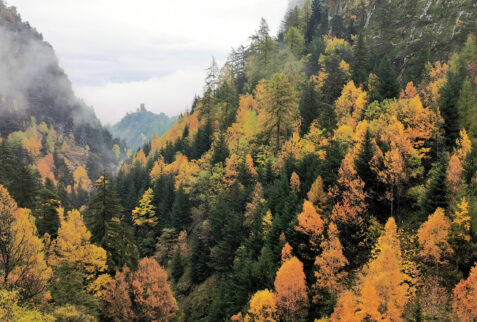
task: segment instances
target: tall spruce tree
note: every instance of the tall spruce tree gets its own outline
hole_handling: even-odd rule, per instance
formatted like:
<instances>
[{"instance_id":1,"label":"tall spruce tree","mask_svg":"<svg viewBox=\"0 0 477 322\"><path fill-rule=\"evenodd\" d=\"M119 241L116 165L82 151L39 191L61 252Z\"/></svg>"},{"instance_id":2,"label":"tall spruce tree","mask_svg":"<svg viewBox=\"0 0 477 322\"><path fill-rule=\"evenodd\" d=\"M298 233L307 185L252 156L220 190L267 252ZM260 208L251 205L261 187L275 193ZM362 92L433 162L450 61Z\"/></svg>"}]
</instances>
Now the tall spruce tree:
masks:
<instances>
[{"instance_id":1,"label":"tall spruce tree","mask_svg":"<svg viewBox=\"0 0 477 322\"><path fill-rule=\"evenodd\" d=\"M353 51L352 74L352 78L356 85L365 84L368 78L370 70L369 66L370 64L370 59L369 50L367 46L366 40L363 34L364 33L360 33L356 41Z\"/></svg>"},{"instance_id":2,"label":"tall spruce tree","mask_svg":"<svg viewBox=\"0 0 477 322\"><path fill-rule=\"evenodd\" d=\"M447 154L445 152L441 153L441 154L439 159L432 169L430 173L430 179L428 189L422 202L422 218L426 218L435 211L438 207L446 209L447 205L447 192L446 171L448 163L448 159Z\"/></svg>"},{"instance_id":3,"label":"tall spruce tree","mask_svg":"<svg viewBox=\"0 0 477 322\"><path fill-rule=\"evenodd\" d=\"M190 208L190 204L188 196L185 192L181 184L179 188L175 194L175 198L172 207L171 213L171 217L173 224L177 231L181 231L187 227L191 220Z\"/></svg>"},{"instance_id":4,"label":"tall spruce tree","mask_svg":"<svg viewBox=\"0 0 477 322\"><path fill-rule=\"evenodd\" d=\"M139 257L138 249L135 243L134 229L118 217L114 217L106 223L105 234L101 242L102 246L106 251L108 256L108 268L112 271L122 269L124 264L133 270L137 268Z\"/></svg>"},{"instance_id":5,"label":"tall spruce tree","mask_svg":"<svg viewBox=\"0 0 477 322\"><path fill-rule=\"evenodd\" d=\"M52 184L48 180L47 184L40 190L37 197L36 206L34 210L38 232L41 236L47 233L53 238L56 238L58 230L60 226L60 219L58 215L58 209L61 205L58 196L50 189L54 188Z\"/></svg>"},{"instance_id":6,"label":"tall spruce tree","mask_svg":"<svg viewBox=\"0 0 477 322\"><path fill-rule=\"evenodd\" d=\"M103 171L103 175L99 178L95 184L95 192L89 204L86 219L87 224L91 232L92 236L91 240L96 243L100 243L105 235L106 231L106 223L114 217L121 218L123 214L124 210L117 195L107 174Z\"/></svg>"},{"instance_id":7,"label":"tall spruce tree","mask_svg":"<svg viewBox=\"0 0 477 322\"><path fill-rule=\"evenodd\" d=\"M311 124L314 120L318 118L319 112L317 100L317 96L314 88L315 86L314 82L311 78L305 87L299 107L301 116L301 133L302 135L308 132Z\"/></svg>"},{"instance_id":8,"label":"tall spruce tree","mask_svg":"<svg viewBox=\"0 0 477 322\"><path fill-rule=\"evenodd\" d=\"M378 66L377 71L377 75L380 81L378 86L379 86L378 90L380 95L383 99L394 98L399 95L399 85L396 73L390 60L388 56L384 56L381 60Z\"/></svg>"},{"instance_id":9,"label":"tall spruce tree","mask_svg":"<svg viewBox=\"0 0 477 322\"><path fill-rule=\"evenodd\" d=\"M444 119L444 123L443 127L447 146L452 147L455 143L459 135L459 118L458 103L459 97L458 93L462 90L463 78L459 68L454 69L456 70L450 69L447 73L447 80L445 85L441 90L439 103L440 113Z\"/></svg>"}]
</instances>

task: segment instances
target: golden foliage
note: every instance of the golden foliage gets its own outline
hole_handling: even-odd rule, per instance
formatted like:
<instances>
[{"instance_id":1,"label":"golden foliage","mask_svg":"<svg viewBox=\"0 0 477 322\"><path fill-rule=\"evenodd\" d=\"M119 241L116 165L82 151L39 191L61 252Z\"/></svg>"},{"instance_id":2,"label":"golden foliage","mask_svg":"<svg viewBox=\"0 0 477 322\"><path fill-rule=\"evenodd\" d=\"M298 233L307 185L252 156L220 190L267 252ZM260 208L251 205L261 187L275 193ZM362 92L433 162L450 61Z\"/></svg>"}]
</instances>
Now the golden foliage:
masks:
<instances>
[{"instance_id":1,"label":"golden foliage","mask_svg":"<svg viewBox=\"0 0 477 322\"><path fill-rule=\"evenodd\" d=\"M331 321L335 321L350 322L359 321L359 319L356 315L358 308L357 298L355 294L350 290L348 290L339 295L337 303L331 316Z\"/></svg>"},{"instance_id":2,"label":"golden foliage","mask_svg":"<svg viewBox=\"0 0 477 322\"><path fill-rule=\"evenodd\" d=\"M450 159L449 162L446 175L447 177L448 186L449 194L451 197L456 195L460 187L463 170L463 168L461 160L456 154L453 154Z\"/></svg>"},{"instance_id":3,"label":"golden foliage","mask_svg":"<svg viewBox=\"0 0 477 322\"><path fill-rule=\"evenodd\" d=\"M471 270L468 278L459 282L454 289L453 294L453 298L452 307L453 311L459 320L463 322L467 322L475 321L475 317L477 316L477 265L474 265Z\"/></svg>"},{"instance_id":4,"label":"golden foliage","mask_svg":"<svg viewBox=\"0 0 477 322\"><path fill-rule=\"evenodd\" d=\"M300 178L296 172L293 172L290 178L290 189L295 193L299 193L301 189L300 186Z\"/></svg>"},{"instance_id":5,"label":"golden foliage","mask_svg":"<svg viewBox=\"0 0 477 322\"><path fill-rule=\"evenodd\" d=\"M266 214L265 215L262 220L262 226L264 238L264 241L270 232L272 227L272 222L273 218L272 214L270 210L267 210Z\"/></svg>"},{"instance_id":6,"label":"golden foliage","mask_svg":"<svg viewBox=\"0 0 477 322\"><path fill-rule=\"evenodd\" d=\"M140 226L147 224L153 226L158 225L158 218L157 218L154 205L152 205L153 197L153 191L150 187L149 189L145 191L140 201L139 202L139 206L135 208L132 212L132 218L135 225Z\"/></svg>"},{"instance_id":7,"label":"golden foliage","mask_svg":"<svg viewBox=\"0 0 477 322\"><path fill-rule=\"evenodd\" d=\"M346 223L361 226L363 223L363 214L367 211L367 206L365 202L366 196L364 189L364 183L357 173L355 169L353 156L349 153L348 153L343 160L339 171L338 186L334 187L330 192L331 195L335 197L341 197L341 199L334 205L331 217L333 221Z\"/></svg>"},{"instance_id":8,"label":"golden foliage","mask_svg":"<svg viewBox=\"0 0 477 322\"><path fill-rule=\"evenodd\" d=\"M467 197L463 197L457 205L457 210L455 211L452 223L452 228L456 235L456 237L466 242L470 242L471 238L471 218L469 212L469 204L466 198Z\"/></svg>"},{"instance_id":9,"label":"golden foliage","mask_svg":"<svg viewBox=\"0 0 477 322\"><path fill-rule=\"evenodd\" d=\"M339 283L347 274L344 270L344 267L348 264L348 260L343 256L343 248L339 238L339 233L338 229L334 223L330 223L328 230L328 239L323 241L321 245L322 251L321 255L316 257L314 264L316 268L315 272L316 282L314 288L319 290L322 289L326 290L330 294L340 293L341 287ZM319 297L313 299L316 301Z\"/></svg>"},{"instance_id":10,"label":"golden foliage","mask_svg":"<svg viewBox=\"0 0 477 322\"><path fill-rule=\"evenodd\" d=\"M42 146L41 139L40 139L35 131L33 135L32 135L28 138L25 139L25 148L29 155L33 158L37 158L40 156L41 152L40 153Z\"/></svg>"},{"instance_id":11,"label":"golden foliage","mask_svg":"<svg viewBox=\"0 0 477 322\"><path fill-rule=\"evenodd\" d=\"M166 166L164 160L162 156L155 161L155 162L150 172L150 177L153 182L159 179L162 174L164 174L164 170Z\"/></svg>"},{"instance_id":12,"label":"golden foliage","mask_svg":"<svg viewBox=\"0 0 477 322\"><path fill-rule=\"evenodd\" d=\"M281 254L281 259L282 263L286 262L287 261L293 257L293 249L289 243L287 241L282 249Z\"/></svg>"},{"instance_id":13,"label":"golden foliage","mask_svg":"<svg viewBox=\"0 0 477 322\"><path fill-rule=\"evenodd\" d=\"M442 208L437 208L434 214L430 215L427 221L422 224L418 231L418 240L420 248L421 249L419 255L423 258L425 262L434 264L440 264L444 263L447 256L453 252L453 251L448 242L451 226L449 221Z\"/></svg>"},{"instance_id":14,"label":"golden foliage","mask_svg":"<svg viewBox=\"0 0 477 322\"><path fill-rule=\"evenodd\" d=\"M271 291L267 289L265 290L257 291L250 300L250 306L247 314L245 317L245 322L273 322L277 321L277 306L275 296L275 294Z\"/></svg>"},{"instance_id":15,"label":"golden foliage","mask_svg":"<svg viewBox=\"0 0 477 322\"><path fill-rule=\"evenodd\" d=\"M311 248L316 251L319 247L323 236L322 236L324 228L324 223L320 215L316 212L315 208L311 202L305 199L303 206L303 210L298 216L298 224L295 228L295 230L304 234L308 236Z\"/></svg>"},{"instance_id":16,"label":"golden foliage","mask_svg":"<svg viewBox=\"0 0 477 322\"><path fill-rule=\"evenodd\" d=\"M177 303L167 281L167 272L158 264L156 260L145 257L139 262L139 266L136 272L130 272L129 268L125 266L122 272L116 272L115 278L108 286L105 292L104 300L107 304L104 309L107 316L115 321L128 321L132 320L149 321L171 321L176 314L177 308Z\"/></svg>"},{"instance_id":17,"label":"golden foliage","mask_svg":"<svg viewBox=\"0 0 477 322\"><path fill-rule=\"evenodd\" d=\"M305 280L305 275L303 271L303 265L296 257L292 257L291 259L282 264L279 270L278 270L274 284L276 293L276 299L278 310L278 314L282 320L293 321L305 316L306 310L308 306L308 301Z\"/></svg>"},{"instance_id":18,"label":"golden foliage","mask_svg":"<svg viewBox=\"0 0 477 322\"><path fill-rule=\"evenodd\" d=\"M92 183L89 177L85 168L81 166L80 166L74 171L73 175L74 181L74 188L75 192L77 192L81 189L87 191L91 191L92 187Z\"/></svg>"},{"instance_id":19,"label":"golden foliage","mask_svg":"<svg viewBox=\"0 0 477 322\"><path fill-rule=\"evenodd\" d=\"M238 176L239 164L239 159L237 155L236 154L232 154L231 156L226 159L225 172L224 181L226 185L230 187L235 183Z\"/></svg>"},{"instance_id":20,"label":"golden foliage","mask_svg":"<svg viewBox=\"0 0 477 322\"><path fill-rule=\"evenodd\" d=\"M465 129L460 130L460 135L459 137L456 141L456 148L455 153L462 162L471 151L472 149L472 144L470 139Z\"/></svg>"},{"instance_id":21,"label":"golden foliage","mask_svg":"<svg viewBox=\"0 0 477 322\"><path fill-rule=\"evenodd\" d=\"M338 126L344 125L348 125L354 129L359 121L360 121L363 110L367 102L367 93L360 88L356 87L353 81L351 81L343 87L341 96L338 98L335 104L336 106L335 111L337 119Z\"/></svg>"},{"instance_id":22,"label":"golden foliage","mask_svg":"<svg viewBox=\"0 0 477 322\"><path fill-rule=\"evenodd\" d=\"M147 160L146 156L143 150L141 148L136 154L132 162L133 165L137 162L144 166L146 164Z\"/></svg>"},{"instance_id":23,"label":"golden foliage","mask_svg":"<svg viewBox=\"0 0 477 322\"><path fill-rule=\"evenodd\" d=\"M131 281L131 289L135 304L140 313L141 320L160 321L164 322L169 321L176 315L177 308L177 303L167 281L167 272L154 259L146 257L140 260L138 270L132 274Z\"/></svg>"},{"instance_id":24,"label":"golden foliage","mask_svg":"<svg viewBox=\"0 0 477 322\"><path fill-rule=\"evenodd\" d=\"M8 275L7 284L8 285L23 289L23 293L27 294L27 297L32 297L40 294L44 292L52 273L51 268L47 266L42 239L38 238L36 227L34 223L34 218L29 209L17 209L14 215L14 219L11 231L13 238L9 247L12 251L9 257L9 261L17 264Z\"/></svg>"},{"instance_id":25,"label":"golden foliage","mask_svg":"<svg viewBox=\"0 0 477 322\"><path fill-rule=\"evenodd\" d=\"M408 301L408 285L404 282L410 278L404 274L401 269L403 263L401 253L400 243L397 234L397 227L394 218L391 216L385 226L385 230L379 239L375 252L375 258L371 260L365 269L364 274L360 282L360 298L358 316L362 319L397 321L403 321L403 317L404 308Z\"/></svg>"},{"instance_id":26,"label":"golden foliage","mask_svg":"<svg viewBox=\"0 0 477 322\"><path fill-rule=\"evenodd\" d=\"M55 168L54 163L53 155L52 154L48 154L42 158L37 161L37 168L39 173L44 183L48 178L55 186L57 182L53 172Z\"/></svg>"},{"instance_id":27,"label":"golden foliage","mask_svg":"<svg viewBox=\"0 0 477 322\"><path fill-rule=\"evenodd\" d=\"M49 258L49 262L53 267L58 267L65 263L71 264L79 270L87 275L88 287L92 290L97 290L101 291L103 287L98 287L105 278L100 275L106 272L107 266L106 262L107 256L106 251L102 248L90 243L91 234L84 224L82 215L76 210L69 211L65 219L64 208L58 209L61 225L58 231L58 236L56 240L52 242L52 253ZM96 282L97 277L102 280Z\"/></svg>"},{"instance_id":28,"label":"golden foliage","mask_svg":"<svg viewBox=\"0 0 477 322\"><path fill-rule=\"evenodd\" d=\"M438 61L432 67L429 72L429 80L423 84L423 90L421 91L425 105L437 109L439 102L441 90L446 84L446 76L448 65L442 63Z\"/></svg>"},{"instance_id":29,"label":"golden foliage","mask_svg":"<svg viewBox=\"0 0 477 322\"><path fill-rule=\"evenodd\" d=\"M410 99L415 97L419 95L418 94L416 87L415 87L413 82L412 81L407 83L406 88L401 91L400 95L400 99Z\"/></svg>"},{"instance_id":30,"label":"golden foliage","mask_svg":"<svg viewBox=\"0 0 477 322\"><path fill-rule=\"evenodd\" d=\"M319 213L323 212L327 207L328 200L328 196L323 187L323 181L320 175L315 180L310 189L310 190L307 195L308 200L313 204Z\"/></svg>"}]
</instances>

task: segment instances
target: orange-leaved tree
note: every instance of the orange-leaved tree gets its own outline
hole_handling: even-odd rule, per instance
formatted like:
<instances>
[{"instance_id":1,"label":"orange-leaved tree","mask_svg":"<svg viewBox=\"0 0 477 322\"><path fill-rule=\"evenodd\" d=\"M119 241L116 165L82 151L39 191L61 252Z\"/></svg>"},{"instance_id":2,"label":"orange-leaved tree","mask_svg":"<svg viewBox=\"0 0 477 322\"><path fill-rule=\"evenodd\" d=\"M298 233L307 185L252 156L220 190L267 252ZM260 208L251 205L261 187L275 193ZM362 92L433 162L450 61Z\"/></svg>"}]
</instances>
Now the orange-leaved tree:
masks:
<instances>
[{"instance_id":1,"label":"orange-leaved tree","mask_svg":"<svg viewBox=\"0 0 477 322\"><path fill-rule=\"evenodd\" d=\"M145 257L140 262L136 272L130 272L128 268L124 267L122 272L117 273L114 281L111 282L105 292L105 314L115 321L128 321L135 319L142 321L170 321L176 314L178 307L175 299L167 281L167 272L159 265L155 259Z\"/></svg>"},{"instance_id":2,"label":"orange-leaved tree","mask_svg":"<svg viewBox=\"0 0 477 322\"><path fill-rule=\"evenodd\" d=\"M344 267L348 264L348 261L343 254L343 248L339 238L339 230L333 222L328 226L328 239L324 240L321 245L322 251L321 255L317 256L315 260L315 269L316 267L315 275L316 279L315 288L318 292L314 299L315 302L321 298L320 290L324 290L329 294L333 295L340 292L341 288L339 282L348 274L344 271Z\"/></svg>"},{"instance_id":3,"label":"orange-leaved tree","mask_svg":"<svg viewBox=\"0 0 477 322\"><path fill-rule=\"evenodd\" d=\"M311 202L305 199L303 206L303 210L298 216L298 224L295 228L296 231L301 233L307 236L310 246L312 252L316 252L319 248L322 239L322 235L324 230L324 223L322 217L316 212L315 208Z\"/></svg>"},{"instance_id":4,"label":"orange-leaved tree","mask_svg":"<svg viewBox=\"0 0 477 322\"><path fill-rule=\"evenodd\" d=\"M418 240L420 248L419 255L428 266L435 267L444 263L446 259L453 251L448 241L451 230L451 225L442 208L437 208L434 214L430 215L427 221L422 224L418 231Z\"/></svg>"},{"instance_id":5,"label":"orange-leaved tree","mask_svg":"<svg viewBox=\"0 0 477 322\"><path fill-rule=\"evenodd\" d=\"M359 321L359 319L356 315L358 308L357 296L350 290L347 290L340 295L336 304L333 312L330 318L332 322L339 321L348 322Z\"/></svg>"},{"instance_id":6,"label":"orange-leaved tree","mask_svg":"<svg viewBox=\"0 0 477 322\"><path fill-rule=\"evenodd\" d=\"M278 308L278 314L281 320L290 321L297 321L307 316L308 302L307 291L306 287L305 276L303 269L303 264L295 257L293 257L281 265L277 273L274 284L276 293L276 300Z\"/></svg>"},{"instance_id":7,"label":"orange-leaved tree","mask_svg":"<svg viewBox=\"0 0 477 322\"><path fill-rule=\"evenodd\" d=\"M477 265L473 266L467 279L464 279L459 282L454 289L453 294L453 299L452 308L454 313L459 321L475 321L475 317L477 316Z\"/></svg>"}]
</instances>

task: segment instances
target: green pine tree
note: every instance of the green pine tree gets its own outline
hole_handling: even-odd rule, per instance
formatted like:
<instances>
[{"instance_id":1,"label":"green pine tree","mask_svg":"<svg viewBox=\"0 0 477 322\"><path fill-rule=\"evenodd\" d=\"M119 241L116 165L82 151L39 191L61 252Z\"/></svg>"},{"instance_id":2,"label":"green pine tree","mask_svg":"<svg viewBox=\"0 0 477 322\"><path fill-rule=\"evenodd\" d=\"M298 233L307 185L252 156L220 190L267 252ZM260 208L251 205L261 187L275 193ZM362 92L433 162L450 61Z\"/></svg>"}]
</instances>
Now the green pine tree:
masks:
<instances>
[{"instance_id":1,"label":"green pine tree","mask_svg":"<svg viewBox=\"0 0 477 322\"><path fill-rule=\"evenodd\" d=\"M114 217L106 223L105 234L100 245L107 251L108 257L108 268L113 272L120 269L125 265L126 265L133 270L137 267L139 256L138 249L135 243L134 229L126 223L117 217Z\"/></svg>"},{"instance_id":2,"label":"green pine tree","mask_svg":"<svg viewBox=\"0 0 477 322\"><path fill-rule=\"evenodd\" d=\"M47 233L53 238L56 238L58 229L60 226L60 219L58 215L58 209L61 205L58 196L50 189L55 187L51 185L49 190L47 186L43 187L39 192L37 199L36 206L34 210L38 232L41 236Z\"/></svg>"},{"instance_id":3,"label":"green pine tree","mask_svg":"<svg viewBox=\"0 0 477 322\"><path fill-rule=\"evenodd\" d=\"M175 281L178 281L183 274L184 272L184 267L181 253L180 246L177 249L173 258L171 270L171 275Z\"/></svg>"},{"instance_id":4,"label":"green pine tree","mask_svg":"<svg viewBox=\"0 0 477 322\"><path fill-rule=\"evenodd\" d=\"M356 85L365 84L368 78L370 70L369 66L370 64L370 56L368 47L364 35L360 33L356 41L353 51L352 74L352 78Z\"/></svg>"},{"instance_id":5,"label":"green pine tree","mask_svg":"<svg viewBox=\"0 0 477 322\"><path fill-rule=\"evenodd\" d=\"M175 194L175 197L171 212L171 217L173 224L177 231L181 231L187 227L191 220L190 208L190 204L189 199L183 188L182 184Z\"/></svg>"},{"instance_id":6,"label":"green pine tree","mask_svg":"<svg viewBox=\"0 0 477 322\"><path fill-rule=\"evenodd\" d=\"M123 214L124 210L116 193L115 189L113 189L112 184L107 174L105 172L97 181L95 185L95 192L88 206L88 209L86 217L86 222L92 234L92 241L96 243L100 243L105 235L106 231L106 224L114 217L121 218Z\"/></svg>"},{"instance_id":7,"label":"green pine tree","mask_svg":"<svg viewBox=\"0 0 477 322\"><path fill-rule=\"evenodd\" d=\"M379 65L376 73L380 81L378 85L379 89L380 96L384 99L393 98L397 97L399 94L399 85L396 73L390 60L387 56L384 56L381 61Z\"/></svg>"}]
</instances>

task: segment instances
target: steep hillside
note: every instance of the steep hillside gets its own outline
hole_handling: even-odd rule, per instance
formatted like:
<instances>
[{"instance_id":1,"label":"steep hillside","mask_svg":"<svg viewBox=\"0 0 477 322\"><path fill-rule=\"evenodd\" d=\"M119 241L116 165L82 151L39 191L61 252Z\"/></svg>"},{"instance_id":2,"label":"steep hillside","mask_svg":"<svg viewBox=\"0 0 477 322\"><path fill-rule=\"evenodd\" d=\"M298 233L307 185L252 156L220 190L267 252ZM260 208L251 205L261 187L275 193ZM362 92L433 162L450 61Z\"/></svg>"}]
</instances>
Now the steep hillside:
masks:
<instances>
[{"instance_id":1,"label":"steep hillside","mask_svg":"<svg viewBox=\"0 0 477 322\"><path fill-rule=\"evenodd\" d=\"M477 276L477 50L473 3L453 1L448 13L439 11L448 4L441 1L337 1L305 0L287 10L278 36L272 35L264 18L248 44L233 50L224 65L219 68L214 61L207 70L204 91L187 112L161 136L155 135L138 150L130 153L114 178L103 171L93 187L91 172L78 166L72 176L67 170L96 154L88 146L77 144L77 134L65 136L50 119L16 113L19 99L4 99L13 115L25 115L23 121L10 120L21 129L9 132L0 148L0 224L0 258L15 258L0 265L0 306L19 321L33 315L35 320L170 321L474 321L476 316ZM28 189L36 166L43 179L39 191ZM125 150L114 146L117 158ZM71 188L61 189L66 179Z\"/></svg>"},{"instance_id":2,"label":"steep hillside","mask_svg":"<svg viewBox=\"0 0 477 322\"><path fill-rule=\"evenodd\" d=\"M63 205L81 206L95 181L103 171L115 172L120 159L126 157L125 147L103 127L92 109L88 107L74 94L68 77L60 67L52 46L43 39L42 35L21 18L14 8L8 8L0 1L0 37L2 41L0 48L0 136L3 152L0 173L0 182L14 192L14 197L20 200L29 200L28 204L20 202L21 206L31 206L35 198L34 191L44 186L58 194Z\"/></svg>"},{"instance_id":3,"label":"steep hillside","mask_svg":"<svg viewBox=\"0 0 477 322\"><path fill-rule=\"evenodd\" d=\"M324 8L328 7L329 22L330 28L334 34L343 36L347 33L349 35L364 30L374 54L378 56L384 54L393 56L400 71L405 74L406 80L418 76L427 60L438 60L445 59L463 43L469 33L474 33L477 28L477 2L469 0L454 0L450 1L434 0L390 0L329 0Z\"/></svg>"},{"instance_id":4,"label":"steep hillside","mask_svg":"<svg viewBox=\"0 0 477 322\"><path fill-rule=\"evenodd\" d=\"M125 141L128 146L134 150L140 147L146 142L152 139L153 134L160 136L172 126L177 121L178 117L169 117L163 113L159 114L154 114L153 112L147 111L143 104L135 113L129 113L116 124L112 128L113 135Z\"/></svg>"}]
</instances>

